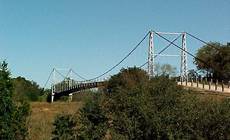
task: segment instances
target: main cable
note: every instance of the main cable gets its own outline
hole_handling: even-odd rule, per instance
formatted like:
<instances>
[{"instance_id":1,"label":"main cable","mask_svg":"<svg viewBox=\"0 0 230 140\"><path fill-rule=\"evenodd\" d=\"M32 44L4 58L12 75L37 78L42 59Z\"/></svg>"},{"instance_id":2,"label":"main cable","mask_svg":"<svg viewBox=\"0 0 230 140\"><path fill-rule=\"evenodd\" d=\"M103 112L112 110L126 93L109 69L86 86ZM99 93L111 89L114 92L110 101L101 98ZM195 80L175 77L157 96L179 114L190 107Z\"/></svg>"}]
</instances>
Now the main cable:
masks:
<instances>
[{"instance_id":1,"label":"main cable","mask_svg":"<svg viewBox=\"0 0 230 140\"><path fill-rule=\"evenodd\" d=\"M88 80L77 73L72 69L71 70L72 72L79 77L84 80Z\"/></svg>"},{"instance_id":2,"label":"main cable","mask_svg":"<svg viewBox=\"0 0 230 140\"><path fill-rule=\"evenodd\" d=\"M116 64L112 67L100 75L94 78L87 80L85 81L89 81L97 79L103 76L111 71L119 65L127 58L135 51L146 38L149 34L151 32L148 32L143 38L130 52L122 59Z\"/></svg>"},{"instance_id":3,"label":"main cable","mask_svg":"<svg viewBox=\"0 0 230 140\"><path fill-rule=\"evenodd\" d=\"M198 40L203 43L206 44L206 45L211 47L219 51L220 49L213 45L212 45L209 43L191 34L187 32L185 33L187 34L193 38L196 38L194 39Z\"/></svg>"},{"instance_id":4,"label":"main cable","mask_svg":"<svg viewBox=\"0 0 230 140\"><path fill-rule=\"evenodd\" d=\"M185 52L191 56L204 64L204 65L209 66L211 65L207 65L207 63L203 60L197 57L186 50L183 49L174 43L172 42L173 45L181 50ZM167 42L171 42L171 41L161 35L154 31L153 32L155 33L160 37L167 41Z\"/></svg>"},{"instance_id":5,"label":"main cable","mask_svg":"<svg viewBox=\"0 0 230 140\"><path fill-rule=\"evenodd\" d=\"M172 44L181 50L185 52L195 58L200 59L198 58L194 55L187 51L183 49L179 46L169 40L163 36L154 31L153 32L155 33L160 37L167 41L168 42L172 43ZM201 59L201 61L202 61L202 60Z\"/></svg>"},{"instance_id":6,"label":"main cable","mask_svg":"<svg viewBox=\"0 0 230 140\"><path fill-rule=\"evenodd\" d=\"M53 72L54 72L54 68L53 68L49 75L49 76L43 87L44 90L49 81L51 77Z\"/></svg>"},{"instance_id":7,"label":"main cable","mask_svg":"<svg viewBox=\"0 0 230 140\"><path fill-rule=\"evenodd\" d=\"M54 70L65 79L66 79L66 76L65 76L56 69Z\"/></svg>"},{"instance_id":8,"label":"main cable","mask_svg":"<svg viewBox=\"0 0 230 140\"><path fill-rule=\"evenodd\" d=\"M149 61L146 62L140 66L138 67L140 68L144 67L148 62Z\"/></svg>"},{"instance_id":9,"label":"main cable","mask_svg":"<svg viewBox=\"0 0 230 140\"><path fill-rule=\"evenodd\" d=\"M66 73L65 79L67 79L68 78L71 71L71 70L70 68L67 74Z\"/></svg>"},{"instance_id":10,"label":"main cable","mask_svg":"<svg viewBox=\"0 0 230 140\"><path fill-rule=\"evenodd\" d=\"M55 71L63 77L64 77L65 80L66 77L58 71L56 70L58 69L53 68L49 75L49 76L43 87L44 90L49 81L54 71Z\"/></svg>"},{"instance_id":11,"label":"main cable","mask_svg":"<svg viewBox=\"0 0 230 140\"><path fill-rule=\"evenodd\" d=\"M181 34L176 37L178 38L173 39L175 40L170 41L170 43L158 53L156 54L158 55L154 55L154 59L155 58L160 54L170 47L174 42L180 38L182 34ZM149 61L146 62L140 66L138 67L141 68L147 64L148 62Z\"/></svg>"}]
</instances>

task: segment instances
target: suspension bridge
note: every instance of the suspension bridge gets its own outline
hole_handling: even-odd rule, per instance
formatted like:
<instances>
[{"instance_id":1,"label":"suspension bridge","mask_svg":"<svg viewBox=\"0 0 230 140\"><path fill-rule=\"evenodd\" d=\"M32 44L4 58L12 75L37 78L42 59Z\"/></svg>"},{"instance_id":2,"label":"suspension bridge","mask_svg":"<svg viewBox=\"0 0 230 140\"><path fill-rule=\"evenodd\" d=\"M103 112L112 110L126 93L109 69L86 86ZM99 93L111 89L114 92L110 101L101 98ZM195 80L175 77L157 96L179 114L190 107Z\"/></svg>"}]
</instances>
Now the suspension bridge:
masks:
<instances>
[{"instance_id":1,"label":"suspension bridge","mask_svg":"<svg viewBox=\"0 0 230 140\"><path fill-rule=\"evenodd\" d=\"M51 102L53 102L55 98L68 95L71 99L73 93L87 89L96 88L104 86L108 78L106 75L107 74L117 67L123 62L147 39L148 43L148 48L147 53L148 51L147 61L140 66L138 67L143 69L147 64L147 70L145 69L150 77L154 77L156 73L155 72L155 58L160 56L167 57L173 57L177 56L180 57L180 79L178 83L179 84L184 85L181 83L185 83L187 84L183 84L187 86L188 78L188 58L186 57L190 56L195 59L202 62L202 63L206 64L206 62L198 58L193 54L187 50L187 36L189 36L207 45L209 45L208 43L201 39L187 32L165 32L149 31L133 49L117 63L109 69L107 70L103 73L91 79L86 79L80 75L72 69L69 69L67 75L63 75L60 71L59 69L54 68L50 74L48 79L45 84L46 87L46 85L51 78L52 80L51 88L52 92L51 97ZM155 37L159 37L163 39L167 44L165 47L158 52L156 52L154 38L157 38ZM166 51L170 46L176 47L178 52L179 50L180 55L161 54ZM165 35L176 36L173 40L170 40L165 37ZM60 81L55 80L57 75L59 75L64 79ZM70 75L74 75L73 74L82 79L81 81L78 80L74 80L73 76ZM182 39L181 40L179 45L175 42L180 39ZM191 82L190 86L193 87ZM216 46L211 46L212 47L216 48L214 47Z\"/></svg>"}]
</instances>

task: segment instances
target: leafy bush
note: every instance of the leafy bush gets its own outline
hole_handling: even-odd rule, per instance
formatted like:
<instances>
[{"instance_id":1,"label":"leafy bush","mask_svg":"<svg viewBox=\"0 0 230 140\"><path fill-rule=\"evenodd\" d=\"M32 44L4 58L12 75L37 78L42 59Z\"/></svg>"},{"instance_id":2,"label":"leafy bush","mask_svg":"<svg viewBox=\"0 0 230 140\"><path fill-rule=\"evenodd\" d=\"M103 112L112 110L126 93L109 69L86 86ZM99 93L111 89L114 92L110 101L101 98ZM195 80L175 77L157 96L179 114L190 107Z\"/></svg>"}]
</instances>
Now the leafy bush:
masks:
<instances>
[{"instance_id":1,"label":"leafy bush","mask_svg":"<svg viewBox=\"0 0 230 140\"><path fill-rule=\"evenodd\" d=\"M122 88L124 85L120 84L118 89L116 86L116 92L109 94L108 99L110 101L105 108L106 108L108 113L112 114L113 130L114 138L118 134L123 136L127 139L145 139L162 138L167 137L167 132L162 128L167 128L165 124L163 124L170 120L162 120L162 118L169 119L165 116L170 113L170 109L174 107L179 100L182 93L183 95L183 90L177 86L175 82L164 76L159 77L149 80L148 76L144 76L138 75L140 77L146 77L141 81L136 81L136 86L133 86ZM131 67L128 71L134 71ZM121 72L120 75L127 74ZM113 83L112 81L108 83Z\"/></svg>"},{"instance_id":2,"label":"leafy bush","mask_svg":"<svg viewBox=\"0 0 230 140\"><path fill-rule=\"evenodd\" d=\"M201 70L204 74L207 74L207 78L218 79L219 81L223 80L227 83L230 79L230 47L228 44L226 45L221 44L217 42L210 42L210 43L205 45L198 50L196 54L196 57L199 59L195 59L194 63L196 64L197 68L197 69ZM202 60L204 61L199 61ZM216 47L213 47L214 46Z\"/></svg>"},{"instance_id":3,"label":"leafy bush","mask_svg":"<svg viewBox=\"0 0 230 140\"><path fill-rule=\"evenodd\" d=\"M104 110L101 105L101 103L102 97L99 95L101 94L94 94L92 100L87 100L84 106L80 111L78 123L79 126L77 134L79 139L100 139L104 137L106 133L107 127L107 123L108 121Z\"/></svg>"},{"instance_id":4,"label":"leafy bush","mask_svg":"<svg viewBox=\"0 0 230 140\"><path fill-rule=\"evenodd\" d=\"M43 91L36 82L27 80L23 77L16 77L18 78L13 78L12 80L14 89L13 92L13 96L16 101L22 100L35 101L39 101L39 100L42 96L44 92Z\"/></svg>"},{"instance_id":5,"label":"leafy bush","mask_svg":"<svg viewBox=\"0 0 230 140\"><path fill-rule=\"evenodd\" d=\"M74 118L72 117L74 116L68 115L58 115L55 120L53 124L55 127L54 131L51 133L54 135L52 139L55 140L70 140L76 138L75 133L76 122Z\"/></svg>"},{"instance_id":6,"label":"leafy bush","mask_svg":"<svg viewBox=\"0 0 230 140\"><path fill-rule=\"evenodd\" d=\"M91 98L86 98L85 104L83 108L80 111L77 117L76 117L69 115L58 115L55 120L54 125L55 129L53 132L53 138L54 140L63 139L100 139L105 136L105 135L107 128L107 119L103 110L100 105L101 98L100 94L96 94L92 95L91 94Z\"/></svg>"},{"instance_id":7,"label":"leafy bush","mask_svg":"<svg viewBox=\"0 0 230 140\"><path fill-rule=\"evenodd\" d=\"M109 92L115 92L120 89L127 89L127 90L135 88L139 88L148 83L148 76L146 72L141 70L141 69L134 67L135 68L121 69L121 72L116 75L112 76L108 83L108 85L107 87Z\"/></svg>"}]
</instances>

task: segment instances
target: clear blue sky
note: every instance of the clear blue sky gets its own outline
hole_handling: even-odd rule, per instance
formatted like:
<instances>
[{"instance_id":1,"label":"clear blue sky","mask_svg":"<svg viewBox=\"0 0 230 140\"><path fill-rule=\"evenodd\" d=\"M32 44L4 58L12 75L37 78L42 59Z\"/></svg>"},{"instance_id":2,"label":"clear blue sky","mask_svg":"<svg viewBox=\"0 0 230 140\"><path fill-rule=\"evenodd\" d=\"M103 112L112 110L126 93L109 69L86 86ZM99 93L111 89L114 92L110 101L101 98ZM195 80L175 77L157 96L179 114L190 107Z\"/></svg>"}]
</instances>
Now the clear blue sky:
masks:
<instances>
[{"instance_id":1,"label":"clear blue sky","mask_svg":"<svg viewBox=\"0 0 230 140\"><path fill-rule=\"evenodd\" d=\"M225 43L230 41L230 0L130 0L41 0L0 0L0 60L7 60L13 76L23 76L28 79L33 80L43 85L53 67L62 68L68 68L72 67L78 73L87 78L92 78L102 73L116 63L126 54L131 50L150 29L158 31L186 31L194 34L207 41L215 41ZM140 65L147 60L147 39L144 44L128 59L123 64L109 74L114 74L122 67ZM188 50L194 53L202 44L190 38L189 37L187 42ZM161 63L168 63L179 66L179 58L165 58L159 59L155 60ZM156 43L156 51L166 43L159 40ZM189 66L194 67L190 58ZM177 52L173 50L169 52Z\"/></svg>"}]
</instances>

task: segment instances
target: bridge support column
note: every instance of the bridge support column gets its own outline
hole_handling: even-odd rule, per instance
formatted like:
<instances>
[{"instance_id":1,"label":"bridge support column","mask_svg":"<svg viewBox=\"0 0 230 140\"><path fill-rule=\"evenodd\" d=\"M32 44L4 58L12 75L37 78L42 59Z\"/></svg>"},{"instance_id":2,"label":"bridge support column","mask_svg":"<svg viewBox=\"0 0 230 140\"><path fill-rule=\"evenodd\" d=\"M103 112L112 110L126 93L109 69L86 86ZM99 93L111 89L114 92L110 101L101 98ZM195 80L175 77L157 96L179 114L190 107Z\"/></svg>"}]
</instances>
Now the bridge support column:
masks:
<instances>
[{"instance_id":1,"label":"bridge support column","mask_svg":"<svg viewBox=\"0 0 230 140\"><path fill-rule=\"evenodd\" d=\"M55 102L54 101L54 94L55 96L54 89L54 85L52 85L51 90L52 91L51 94L51 103Z\"/></svg>"},{"instance_id":2,"label":"bridge support column","mask_svg":"<svg viewBox=\"0 0 230 140\"><path fill-rule=\"evenodd\" d=\"M71 92L69 95L69 102L73 101L72 100L72 98L73 94Z\"/></svg>"},{"instance_id":3,"label":"bridge support column","mask_svg":"<svg viewBox=\"0 0 230 140\"><path fill-rule=\"evenodd\" d=\"M186 41L186 33L183 33L182 36L182 44L181 59L181 66L180 71L181 81L184 81L188 79L187 68L187 54L186 50L187 52Z\"/></svg>"},{"instance_id":4,"label":"bridge support column","mask_svg":"<svg viewBox=\"0 0 230 140\"><path fill-rule=\"evenodd\" d=\"M154 75L154 45L153 38L154 34L151 30L150 32L149 37L149 41L148 56L148 73L150 77L153 77Z\"/></svg>"},{"instance_id":5,"label":"bridge support column","mask_svg":"<svg viewBox=\"0 0 230 140\"><path fill-rule=\"evenodd\" d=\"M52 73L53 77L53 82L51 86L51 92L52 90L51 95L51 103L55 102L54 101L54 98L56 90L56 86L55 88L56 84L56 69L54 68Z\"/></svg>"},{"instance_id":6,"label":"bridge support column","mask_svg":"<svg viewBox=\"0 0 230 140\"><path fill-rule=\"evenodd\" d=\"M52 93L51 98L51 103L55 102L54 101L54 93Z\"/></svg>"}]
</instances>

